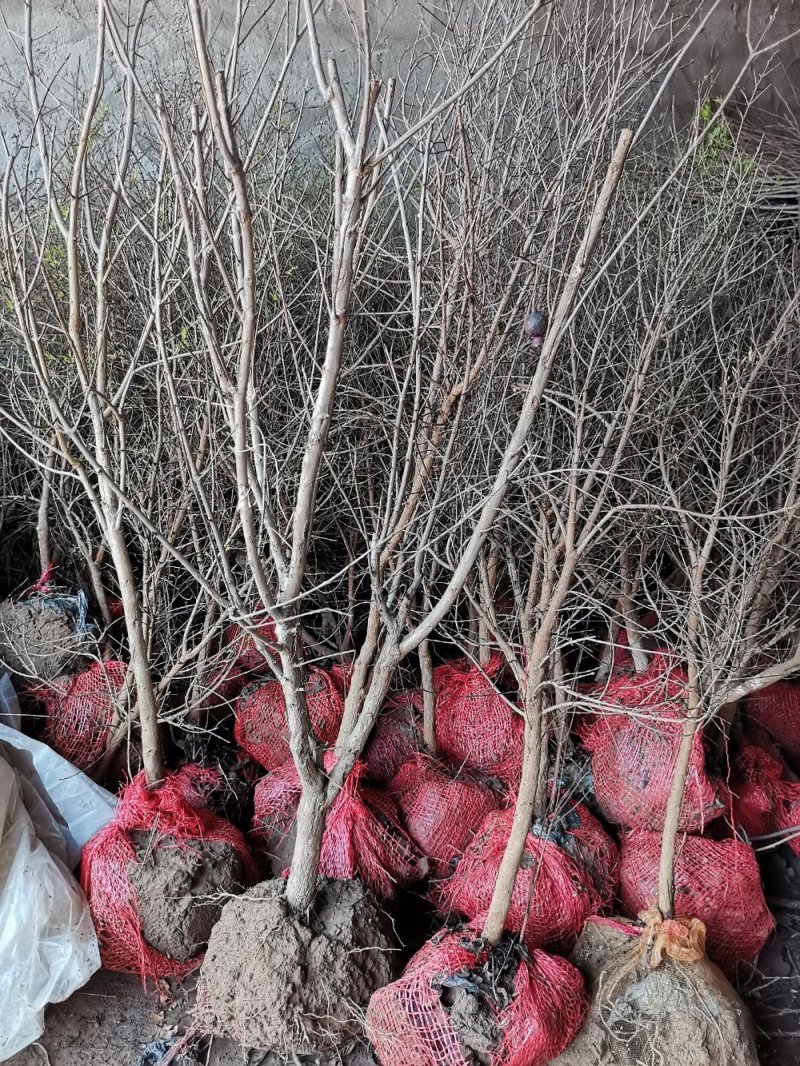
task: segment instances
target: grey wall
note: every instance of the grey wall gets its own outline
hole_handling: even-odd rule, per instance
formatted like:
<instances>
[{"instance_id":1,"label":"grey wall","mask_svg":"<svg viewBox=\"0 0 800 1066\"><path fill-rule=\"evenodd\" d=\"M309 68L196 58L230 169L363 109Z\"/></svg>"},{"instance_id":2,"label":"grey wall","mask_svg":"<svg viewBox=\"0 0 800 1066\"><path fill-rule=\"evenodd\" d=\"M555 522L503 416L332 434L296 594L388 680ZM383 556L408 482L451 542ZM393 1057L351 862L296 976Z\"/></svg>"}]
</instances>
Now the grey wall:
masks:
<instances>
[{"instance_id":1,"label":"grey wall","mask_svg":"<svg viewBox=\"0 0 800 1066\"><path fill-rule=\"evenodd\" d=\"M724 92L746 56L749 10L751 14L750 37L756 41L776 9L768 36L774 40L800 29L800 0L751 0L722 0L703 34L672 83L679 115L687 115L699 81L713 71L713 89ZM96 0L32 0L36 62L54 78L53 107L63 106L65 117L75 85L84 86L94 64ZM185 0L152 0L141 47L143 78L179 84L192 76ZM371 0L376 30L376 67L384 75L405 72L407 55L421 28L436 29L437 21L431 13L438 0ZM22 62L17 50L24 19L25 0L0 0L0 129L10 139L15 135L18 113L28 114ZM800 36L786 43L769 59L770 73L762 85L764 106L769 109L787 109L800 116ZM324 0L321 21L326 49L338 57L344 78L349 78L354 54L354 32L347 9L348 0ZM245 66L254 77L269 51L282 1L252 0L249 26L257 19L243 56ZM229 41L236 0L206 0L209 27L218 46ZM314 82L306 51L302 48L290 78L292 91ZM664 21L680 22L695 6L695 0L664 0ZM140 8L142 0L114 0L116 9ZM277 59L266 61L265 80L276 69ZM319 106L316 91L308 95L309 107ZM463 0L490 5L504 0ZM565 0L577 4L603 0ZM699 0L706 11L712 0ZM759 64L761 71L768 66L766 59ZM267 8L264 18L256 17Z\"/></svg>"}]
</instances>

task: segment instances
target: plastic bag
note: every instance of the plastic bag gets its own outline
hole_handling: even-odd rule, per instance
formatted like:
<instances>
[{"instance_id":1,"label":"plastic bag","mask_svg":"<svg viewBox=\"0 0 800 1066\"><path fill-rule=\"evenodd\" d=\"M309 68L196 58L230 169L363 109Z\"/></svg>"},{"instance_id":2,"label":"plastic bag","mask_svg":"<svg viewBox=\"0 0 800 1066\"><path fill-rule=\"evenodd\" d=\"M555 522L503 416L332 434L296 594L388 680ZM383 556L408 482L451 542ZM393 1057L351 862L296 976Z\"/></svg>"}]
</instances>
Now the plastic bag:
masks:
<instances>
[{"instance_id":1,"label":"plastic bag","mask_svg":"<svg viewBox=\"0 0 800 1066\"><path fill-rule=\"evenodd\" d=\"M67 867L43 844L24 802L21 778L5 758L0 757L0 1012L4 1021L0 1029L0 1062L6 1061L41 1036L45 1005L64 1000L85 983L100 966L99 948L86 901Z\"/></svg>"},{"instance_id":2,"label":"plastic bag","mask_svg":"<svg viewBox=\"0 0 800 1066\"><path fill-rule=\"evenodd\" d=\"M10 677L6 672L0 675L0 723L13 729L21 730L21 713L17 696Z\"/></svg>"},{"instance_id":3,"label":"plastic bag","mask_svg":"<svg viewBox=\"0 0 800 1066\"><path fill-rule=\"evenodd\" d=\"M0 723L0 752L19 773L25 793L25 802L36 823L40 836L51 836L55 829L62 842L58 849L46 841L71 870L78 864L82 847L113 818L117 803L116 798L43 743ZM34 805L47 811L52 824L49 831L45 820L36 817Z\"/></svg>"}]
</instances>

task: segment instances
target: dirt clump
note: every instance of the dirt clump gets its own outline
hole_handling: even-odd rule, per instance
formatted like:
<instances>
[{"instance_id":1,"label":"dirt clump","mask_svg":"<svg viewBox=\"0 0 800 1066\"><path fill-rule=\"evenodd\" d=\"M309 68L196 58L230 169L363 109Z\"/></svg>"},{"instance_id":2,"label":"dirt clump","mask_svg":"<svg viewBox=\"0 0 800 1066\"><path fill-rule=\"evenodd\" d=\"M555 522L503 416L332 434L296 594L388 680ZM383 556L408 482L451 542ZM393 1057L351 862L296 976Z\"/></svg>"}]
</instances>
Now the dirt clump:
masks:
<instances>
[{"instance_id":1,"label":"dirt clump","mask_svg":"<svg viewBox=\"0 0 800 1066\"><path fill-rule=\"evenodd\" d=\"M20 601L6 600L0 603L0 669L5 669L15 677L25 681L49 681L75 667L81 652L81 643L70 615L57 604L51 603L43 596Z\"/></svg>"},{"instance_id":2,"label":"dirt clump","mask_svg":"<svg viewBox=\"0 0 800 1066\"><path fill-rule=\"evenodd\" d=\"M286 902L284 880L264 881L229 903L214 929L199 977L197 1019L203 1031L234 1039L246 1047L288 1055L320 1054L349 1046L361 1035L363 1015L372 992L393 980L398 965L396 946L385 914L361 882L321 879L317 896L308 917L295 915Z\"/></svg>"},{"instance_id":3,"label":"dirt clump","mask_svg":"<svg viewBox=\"0 0 800 1066\"><path fill-rule=\"evenodd\" d=\"M130 835L138 860L129 864L128 875L138 898L142 932L145 939L152 947L178 962L187 962L204 949L229 897L242 890L243 874L242 862L232 846L225 842L190 840L178 842L171 836L160 837L155 843L148 832L134 831Z\"/></svg>"},{"instance_id":4,"label":"dirt clump","mask_svg":"<svg viewBox=\"0 0 800 1066\"><path fill-rule=\"evenodd\" d=\"M684 965L665 957L656 969L640 954L640 941L613 923L588 920L570 959L582 970L590 987L590 1011L574 1042L549 1066L665 1066L672 1063L682 1066L759 1066L752 1024L744 1004L720 970L707 959Z\"/></svg>"},{"instance_id":5,"label":"dirt clump","mask_svg":"<svg viewBox=\"0 0 800 1066\"><path fill-rule=\"evenodd\" d=\"M451 1023L458 1036L459 1042L471 1061L475 1055L488 1054L497 1048L501 1038L501 1030L493 1018L486 1001L478 997L465 987L449 991L453 994L442 996L442 1001L448 1011Z\"/></svg>"}]
</instances>

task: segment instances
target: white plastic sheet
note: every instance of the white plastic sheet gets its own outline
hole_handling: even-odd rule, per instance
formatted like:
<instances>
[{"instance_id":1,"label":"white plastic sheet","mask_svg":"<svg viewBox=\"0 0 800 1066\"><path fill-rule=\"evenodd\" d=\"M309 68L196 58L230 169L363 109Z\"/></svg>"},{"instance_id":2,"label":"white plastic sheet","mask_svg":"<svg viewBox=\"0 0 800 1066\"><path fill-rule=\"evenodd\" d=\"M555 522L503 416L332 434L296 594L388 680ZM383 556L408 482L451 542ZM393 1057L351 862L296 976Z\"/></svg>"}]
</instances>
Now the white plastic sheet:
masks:
<instances>
[{"instance_id":1,"label":"white plastic sheet","mask_svg":"<svg viewBox=\"0 0 800 1066\"><path fill-rule=\"evenodd\" d=\"M78 865L82 846L113 818L117 800L48 746L19 732L19 706L8 675L0 675L0 1062L4 1062L42 1035L45 1005L63 1000L83 985L100 966L98 946L87 903L70 870Z\"/></svg>"},{"instance_id":2,"label":"white plastic sheet","mask_svg":"<svg viewBox=\"0 0 800 1066\"><path fill-rule=\"evenodd\" d=\"M22 780L7 759L0 757L0 1062L4 1062L42 1035L44 1008L49 1003L62 1001L83 985L100 966L99 952L87 902L67 866L44 845L24 802Z\"/></svg>"},{"instance_id":3,"label":"white plastic sheet","mask_svg":"<svg viewBox=\"0 0 800 1066\"><path fill-rule=\"evenodd\" d=\"M8 673L1 673L0 678L0 723L16 730L21 730L21 714L17 696L10 677Z\"/></svg>"},{"instance_id":4,"label":"white plastic sheet","mask_svg":"<svg viewBox=\"0 0 800 1066\"><path fill-rule=\"evenodd\" d=\"M61 838L61 845L54 851L73 870L78 864L82 846L113 819L117 803L116 798L89 778L47 745L0 723L0 753L17 771L24 784L26 805L33 816L41 837L53 848L52 834L54 830Z\"/></svg>"}]
</instances>

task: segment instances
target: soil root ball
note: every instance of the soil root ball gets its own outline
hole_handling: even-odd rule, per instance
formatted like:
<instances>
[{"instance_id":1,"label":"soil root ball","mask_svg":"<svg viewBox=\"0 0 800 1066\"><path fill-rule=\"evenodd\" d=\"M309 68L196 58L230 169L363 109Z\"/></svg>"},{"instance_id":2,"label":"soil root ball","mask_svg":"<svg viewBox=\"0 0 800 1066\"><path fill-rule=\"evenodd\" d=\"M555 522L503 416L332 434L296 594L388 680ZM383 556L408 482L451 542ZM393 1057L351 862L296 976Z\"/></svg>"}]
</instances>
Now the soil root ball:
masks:
<instances>
[{"instance_id":1,"label":"soil root ball","mask_svg":"<svg viewBox=\"0 0 800 1066\"><path fill-rule=\"evenodd\" d=\"M170 958L182 963L187 962L203 950L229 896L240 891L244 877L243 864L230 843L188 840L179 842L166 836L152 846L148 832L134 832L130 835L139 861L130 863L128 874L137 896L143 937L155 949Z\"/></svg>"},{"instance_id":2,"label":"soil root ball","mask_svg":"<svg viewBox=\"0 0 800 1066\"><path fill-rule=\"evenodd\" d=\"M202 1031L234 1039L246 1047L271 1051L283 1055L320 1054L350 1045L361 1033L363 1016L372 992L391 981L398 966L396 948L385 914L360 882L321 879L314 904L308 917L295 915L286 903L284 880L265 881L228 903L212 933L200 976L196 1016Z\"/></svg>"},{"instance_id":3,"label":"soil root ball","mask_svg":"<svg viewBox=\"0 0 800 1066\"><path fill-rule=\"evenodd\" d=\"M187 802L185 780L169 772L158 789L149 789L144 774L138 775L123 789L114 820L87 843L82 855L81 884L88 898L105 969L142 975L143 980L183 976L200 964L200 952L228 894L255 880L255 869L244 838L236 828L205 809Z\"/></svg>"},{"instance_id":4,"label":"soil root ball","mask_svg":"<svg viewBox=\"0 0 800 1066\"><path fill-rule=\"evenodd\" d=\"M6 600L0 603L0 673L4 669L23 682L49 681L69 671L79 661L81 645L73 623L68 614L57 606L49 603L45 597L34 597L23 601Z\"/></svg>"},{"instance_id":5,"label":"soil root ball","mask_svg":"<svg viewBox=\"0 0 800 1066\"><path fill-rule=\"evenodd\" d=\"M640 951L639 931L612 920L589 920L570 958L583 972L590 987L590 1012L575 1041L549 1066L587 1066L591 1062L607 1066L662 1066L673 1063L682 1066L759 1066L752 1026L745 1006L721 971L706 958L693 963L679 963L666 958L654 969Z\"/></svg>"}]
</instances>

